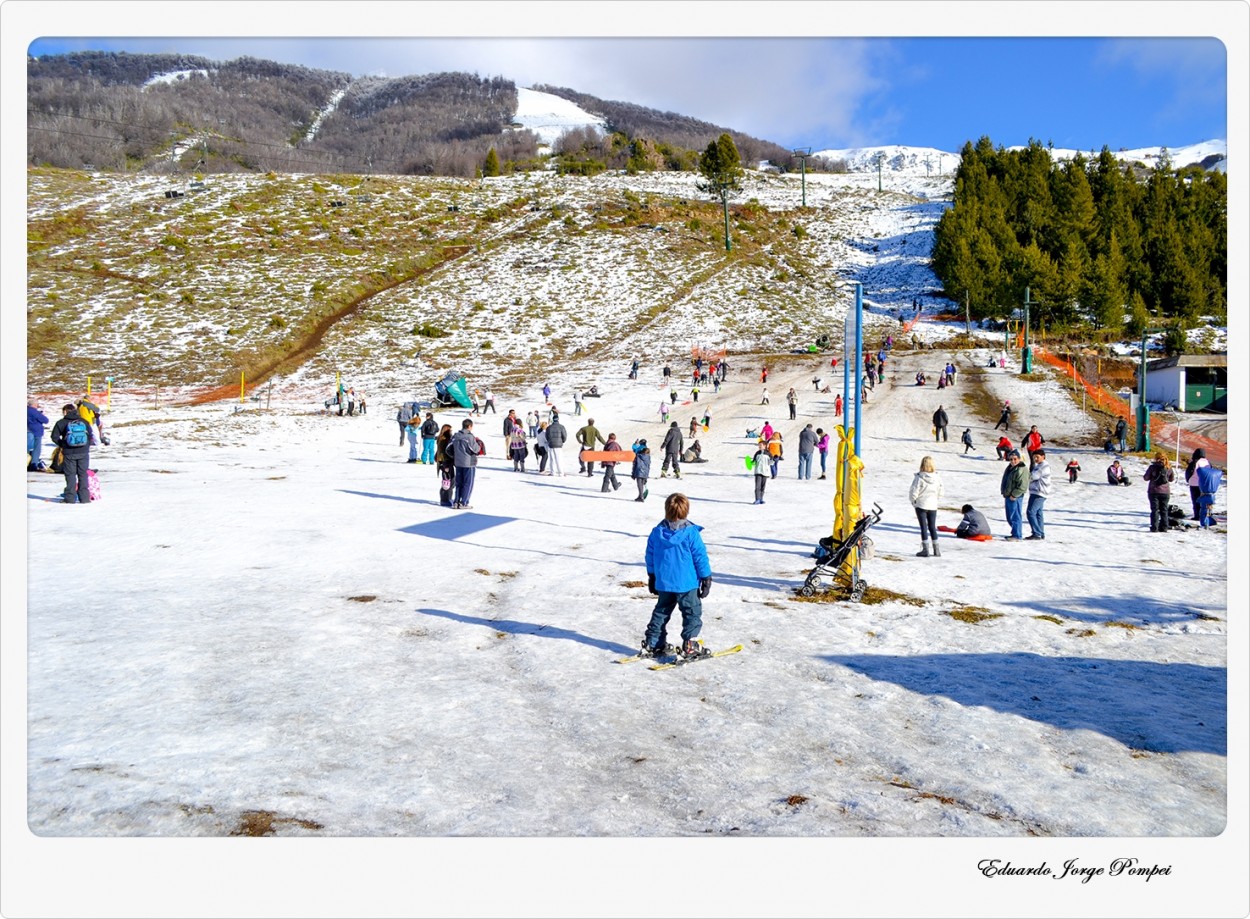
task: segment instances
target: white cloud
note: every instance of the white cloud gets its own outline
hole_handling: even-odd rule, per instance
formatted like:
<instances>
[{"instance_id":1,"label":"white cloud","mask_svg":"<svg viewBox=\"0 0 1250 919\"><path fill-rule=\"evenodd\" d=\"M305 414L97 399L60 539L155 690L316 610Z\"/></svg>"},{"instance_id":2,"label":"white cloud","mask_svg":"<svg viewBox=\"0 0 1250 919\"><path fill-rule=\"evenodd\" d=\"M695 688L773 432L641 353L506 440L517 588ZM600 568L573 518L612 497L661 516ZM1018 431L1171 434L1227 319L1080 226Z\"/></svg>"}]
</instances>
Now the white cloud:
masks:
<instances>
[{"instance_id":1,"label":"white cloud","mask_svg":"<svg viewBox=\"0 0 1250 919\"><path fill-rule=\"evenodd\" d=\"M1161 130L1173 125L1192 121L1195 111L1223 111L1226 99L1227 48L1217 38L1133 38L1107 41L1097 61L1105 70L1126 69L1156 90L1158 97L1157 106L1151 118L1151 126ZM1227 129L1223 123L1212 128L1212 136L1223 136Z\"/></svg>"}]
</instances>

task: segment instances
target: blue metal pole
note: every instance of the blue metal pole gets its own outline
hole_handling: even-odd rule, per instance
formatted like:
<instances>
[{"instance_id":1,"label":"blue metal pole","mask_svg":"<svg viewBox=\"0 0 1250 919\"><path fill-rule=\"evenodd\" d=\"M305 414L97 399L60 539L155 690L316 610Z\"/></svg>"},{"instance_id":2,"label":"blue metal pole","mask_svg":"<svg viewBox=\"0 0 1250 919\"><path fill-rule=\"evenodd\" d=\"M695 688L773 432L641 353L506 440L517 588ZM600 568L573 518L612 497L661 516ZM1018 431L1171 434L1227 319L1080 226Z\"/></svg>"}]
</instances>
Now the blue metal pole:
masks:
<instances>
[{"instance_id":1,"label":"blue metal pole","mask_svg":"<svg viewBox=\"0 0 1250 919\"><path fill-rule=\"evenodd\" d=\"M862 320L863 314L862 285L856 281L855 288L855 304L856 326L855 344L856 356L856 384L854 442L855 456L861 456L861 405L859 380L862 373L863 361L863 341Z\"/></svg>"}]
</instances>

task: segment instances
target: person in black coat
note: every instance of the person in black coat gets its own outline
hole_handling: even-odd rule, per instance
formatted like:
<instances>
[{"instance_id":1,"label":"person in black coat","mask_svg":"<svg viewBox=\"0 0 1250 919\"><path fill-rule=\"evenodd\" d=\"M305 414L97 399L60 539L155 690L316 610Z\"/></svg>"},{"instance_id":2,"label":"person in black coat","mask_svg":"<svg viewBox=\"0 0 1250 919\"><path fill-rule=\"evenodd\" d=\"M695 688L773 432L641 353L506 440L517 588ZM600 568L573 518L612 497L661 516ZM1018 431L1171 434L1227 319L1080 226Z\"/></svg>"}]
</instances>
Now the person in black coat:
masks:
<instances>
[{"instance_id":1,"label":"person in black coat","mask_svg":"<svg viewBox=\"0 0 1250 919\"><path fill-rule=\"evenodd\" d=\"M671 463L675 477L680 478L680 460L684 445L682 434L677 422L673 421L661 444L661 448L664 452L664 458L661 469L661 478L666 478Z\"/></svg>"},{"instance_id":2,"label":"person in black coat","mask_svg":"<svg viewBox=\"0 0 1250 919\"><path fill-rule=\"evenodd\" d=\"M62 500L67 504L81 504L90 503L89 483L88 477L90 445L95 442L92 428L80 415L76 406L68 404L63 407L63 417L54 424L50 436L53 443L61 449L64 476L66 484Z\"/></svg>"},{"instance_id":3,"label":"person in black coat","mask_svg":"<svg viewBox=\"0 0 1250 919\"><path fill-rule=\"evenodd\" d=\"M933 422L935 442L939 440L944 442L948 441L947 434L948 416L941 404L933 415Z\"/></svg>"}]
</instances>

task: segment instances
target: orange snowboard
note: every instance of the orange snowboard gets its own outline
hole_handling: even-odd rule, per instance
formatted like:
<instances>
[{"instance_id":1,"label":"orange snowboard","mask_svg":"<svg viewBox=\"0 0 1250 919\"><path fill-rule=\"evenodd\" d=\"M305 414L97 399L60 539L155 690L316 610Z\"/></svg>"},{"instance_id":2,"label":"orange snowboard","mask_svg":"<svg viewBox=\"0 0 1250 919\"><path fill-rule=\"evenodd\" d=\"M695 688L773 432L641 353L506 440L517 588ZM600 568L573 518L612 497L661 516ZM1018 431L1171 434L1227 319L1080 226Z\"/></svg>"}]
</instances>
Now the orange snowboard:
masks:
<instances>
[{"instance_id":1,"label":"orange snowboard","mask_svg":"<svg viewBox=\"0 0 1250 919\"><path fill-rule=\"evenodd\" d=\"M966 537L959 537L973 541L992 541L992 534L983 534L979 535ZM938 526L938 530L944 532L954 533L956 532L955 528L944 526Z\"/></svg>"},{"instance_id":2,"label":"orange snowboard","mask_svg":"<svg viewBox=\"0 0 1250 919\"><path fill-rule=\"evenodd\" d=\"M591 451L582 451L579 455L579 459L584 462L621 462L625 461L632 462L633 458L633 454L632 450L623 449L618 451L609 451L605 450Z\"/></svg>"}]
</instances>

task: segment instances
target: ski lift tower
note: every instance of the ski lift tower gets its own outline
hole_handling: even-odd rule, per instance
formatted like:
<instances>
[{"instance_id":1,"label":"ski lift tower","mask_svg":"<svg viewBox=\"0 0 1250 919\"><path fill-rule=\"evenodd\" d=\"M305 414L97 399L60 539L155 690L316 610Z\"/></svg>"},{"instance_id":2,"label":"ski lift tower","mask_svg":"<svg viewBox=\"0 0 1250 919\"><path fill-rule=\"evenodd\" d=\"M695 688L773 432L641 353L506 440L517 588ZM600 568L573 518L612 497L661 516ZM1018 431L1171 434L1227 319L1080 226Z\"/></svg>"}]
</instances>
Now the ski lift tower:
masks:
<instances>
[{"instance_id":1,"label":"ski lift tower","mask_svg":"<svg viewBox=\"0 0 1250 919\"><path fill-rule=\"evenodd\" d=\"M793 157L800 159L801 169L802 208L806 208L805 187L805 168L806 160L811 154L811 147L803 147L801 148L795 148L792 152Z\"/></svg>"},{"instance_id":2,"label":"ski lift tower","mask_svg":"<svg viewBox=\"0 0 1250 919\"><path fill-rule=\"evenodd\" d=\"M1136 449L1141 452L1149 452L1151 448L1149 425L1150 412L1146 400L1147 354L1148 337L1153 334L1165 332L1164 328L1153 327L1144 329L1142 335L1139 377L1139 392L1138 396Z\"/></svg>"},{"instance_id":3,"label":"ski lift tower","mask_svg":"<svg viewBox=\"0 0 1250 919\"><path fill-rule=\"evenodd\" d=\"M1021 375L1032 373L1032 349L1029 343L1030 299L1030 288L1026 286L1024 305L1023 346L1021 356Z\"/></svg>"}]
</instances>

